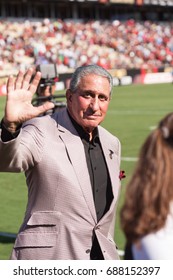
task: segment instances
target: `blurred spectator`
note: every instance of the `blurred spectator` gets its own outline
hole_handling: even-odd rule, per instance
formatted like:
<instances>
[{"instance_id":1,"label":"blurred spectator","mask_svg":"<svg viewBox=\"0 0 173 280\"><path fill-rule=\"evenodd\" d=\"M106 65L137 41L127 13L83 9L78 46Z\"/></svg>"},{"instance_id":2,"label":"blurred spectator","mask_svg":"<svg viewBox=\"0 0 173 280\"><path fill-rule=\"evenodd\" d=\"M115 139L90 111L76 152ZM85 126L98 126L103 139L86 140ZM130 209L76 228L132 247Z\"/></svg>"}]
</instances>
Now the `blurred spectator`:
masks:
<instances>
[{"instance_id":1,"label":"blurred spectator","mask_svg":"<svg viewBox=\"0 0 173 280\"><path fill-rule=\"evenodd\" d=\"M173 259L173 176L172 168L173 164L173 113L170 113L161 120L158 127L150 134L143 145L139 156L139 160L133 174L132 178L127 186L125 200L121 212L121 224L127 240L125 259L150 260L156 259L160 260L169 259Z\"/></svg>"},{"instance_id":2,"label":"blurred spectator","mask_svg":"<svg viewBox=\"0 0 173 280\"><path fill-rule=\"evenodd\" d=\"M129 69L133 68L149 70L167 66L173 66L173 22L152 22L148 21L142 22L138 22L134 20L122 21L117 20L111 21L106 21L92 20L87 22L68 20L69 21L43 19L43 21L31 21L27 20L23 22L0 20L0 69L10 72L16 70L17 73L19 68L26 70L30 65L46 63L56 63L58 68L58 73L66 72L71 68L73 69L80 66L90 64L97 64L107 69L118 68L124 68Z\"/></svg>"}]
</instances>

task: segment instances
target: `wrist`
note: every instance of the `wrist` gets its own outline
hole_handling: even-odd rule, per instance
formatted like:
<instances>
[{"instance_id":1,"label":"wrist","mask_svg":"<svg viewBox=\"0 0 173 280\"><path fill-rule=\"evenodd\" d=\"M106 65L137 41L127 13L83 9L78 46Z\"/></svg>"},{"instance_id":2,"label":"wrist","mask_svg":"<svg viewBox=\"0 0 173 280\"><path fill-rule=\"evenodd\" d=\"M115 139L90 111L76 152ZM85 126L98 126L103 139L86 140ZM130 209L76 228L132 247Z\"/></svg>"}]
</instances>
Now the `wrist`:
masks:
<instances>
[{"instance_id":1,"label":"wrist","mask_svg":"<svg viewBox=\"0 0 173 280\"><path fill-rule=\"evenodd\" d=\"M4 117L2 120L2 122L3 126L11 133L13 134L14 133L21 128L21 124L15 122L11 122L7 121Z\"/></svg>"}]
</instances>

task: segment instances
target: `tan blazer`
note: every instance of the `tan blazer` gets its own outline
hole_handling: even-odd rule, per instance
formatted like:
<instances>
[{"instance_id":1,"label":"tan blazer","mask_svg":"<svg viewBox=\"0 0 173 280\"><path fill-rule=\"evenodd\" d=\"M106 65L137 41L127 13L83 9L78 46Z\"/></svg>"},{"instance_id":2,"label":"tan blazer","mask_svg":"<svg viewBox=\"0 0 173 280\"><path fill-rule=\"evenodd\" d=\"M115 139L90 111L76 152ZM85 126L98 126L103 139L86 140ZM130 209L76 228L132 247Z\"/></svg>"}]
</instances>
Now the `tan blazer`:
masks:
<instances>
[{"instance_id":1,"label":"tan blazer","mask_svg":"<svg viewBox=\"0 0 173 280\"><path fill-rule=\"evenodd\" d=\"M4 143L0 140L0 160L0 171L17 172L25 171L28 190L28 202L25 217L16 239L12 253L11 259L29 260L54 260L84 260L90 259L90 251L92 244L93 231L96 234L105 259L119 259L114 240L115 213L116 205L120 187L119 175L120 167L120 143L118 139L103 128L99 126L99 133L101 143L110 175L114 197L109 210L98 223L94 204L91 184L86 162L84 148L82 142L70 120L65 108L52 117L48 116L35 118L25 123L16 139Z\"/></svg>"}]
</instances>

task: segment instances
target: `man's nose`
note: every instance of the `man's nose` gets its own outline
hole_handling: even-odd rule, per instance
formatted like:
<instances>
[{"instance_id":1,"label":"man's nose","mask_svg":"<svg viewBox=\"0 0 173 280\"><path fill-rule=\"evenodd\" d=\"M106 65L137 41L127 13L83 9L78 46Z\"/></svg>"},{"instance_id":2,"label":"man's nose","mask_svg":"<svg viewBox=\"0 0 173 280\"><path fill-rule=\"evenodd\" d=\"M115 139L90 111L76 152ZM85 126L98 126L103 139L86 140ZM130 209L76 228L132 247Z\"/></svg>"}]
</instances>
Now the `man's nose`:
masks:
<instances>
[{"instance_id":1,"label":"man's nose","mask_svg":"<svg viewBox=\"0 0 173 280\"><path fill-rule=\"evenodd\" d=\"M93 98L90 104L90 108L91 107L93 111L97 111L99 108L99 99L97 98Z\"/></svg>"}]
</instances>

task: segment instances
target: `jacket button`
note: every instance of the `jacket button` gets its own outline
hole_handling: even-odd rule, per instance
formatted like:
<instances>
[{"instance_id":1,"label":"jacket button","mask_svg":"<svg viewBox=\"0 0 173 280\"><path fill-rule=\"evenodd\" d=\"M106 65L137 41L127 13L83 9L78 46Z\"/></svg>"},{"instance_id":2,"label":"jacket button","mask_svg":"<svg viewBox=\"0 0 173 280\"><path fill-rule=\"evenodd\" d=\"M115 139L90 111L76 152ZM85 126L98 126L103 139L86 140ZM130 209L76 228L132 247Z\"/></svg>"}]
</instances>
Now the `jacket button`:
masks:
<instances>
[{"instance_id":1,"label":"jacket button","mask_svg":"<svg viewBox=\"0 0 173 280\"><path fill-rule=\"evenodd\" d=\"M92 251L89 249L87 249L86 252L88 254Z\"/></svg>"},{"instance_id":2,"label":"jacket button","mask_svg":"<svg viewBox=\"0 0 173 280\"><path fill-rule=\"evenodd\" d=\"M100 229L100 226L96 226L95 229L96 230Z\"/></svg>"}]
</instances>

